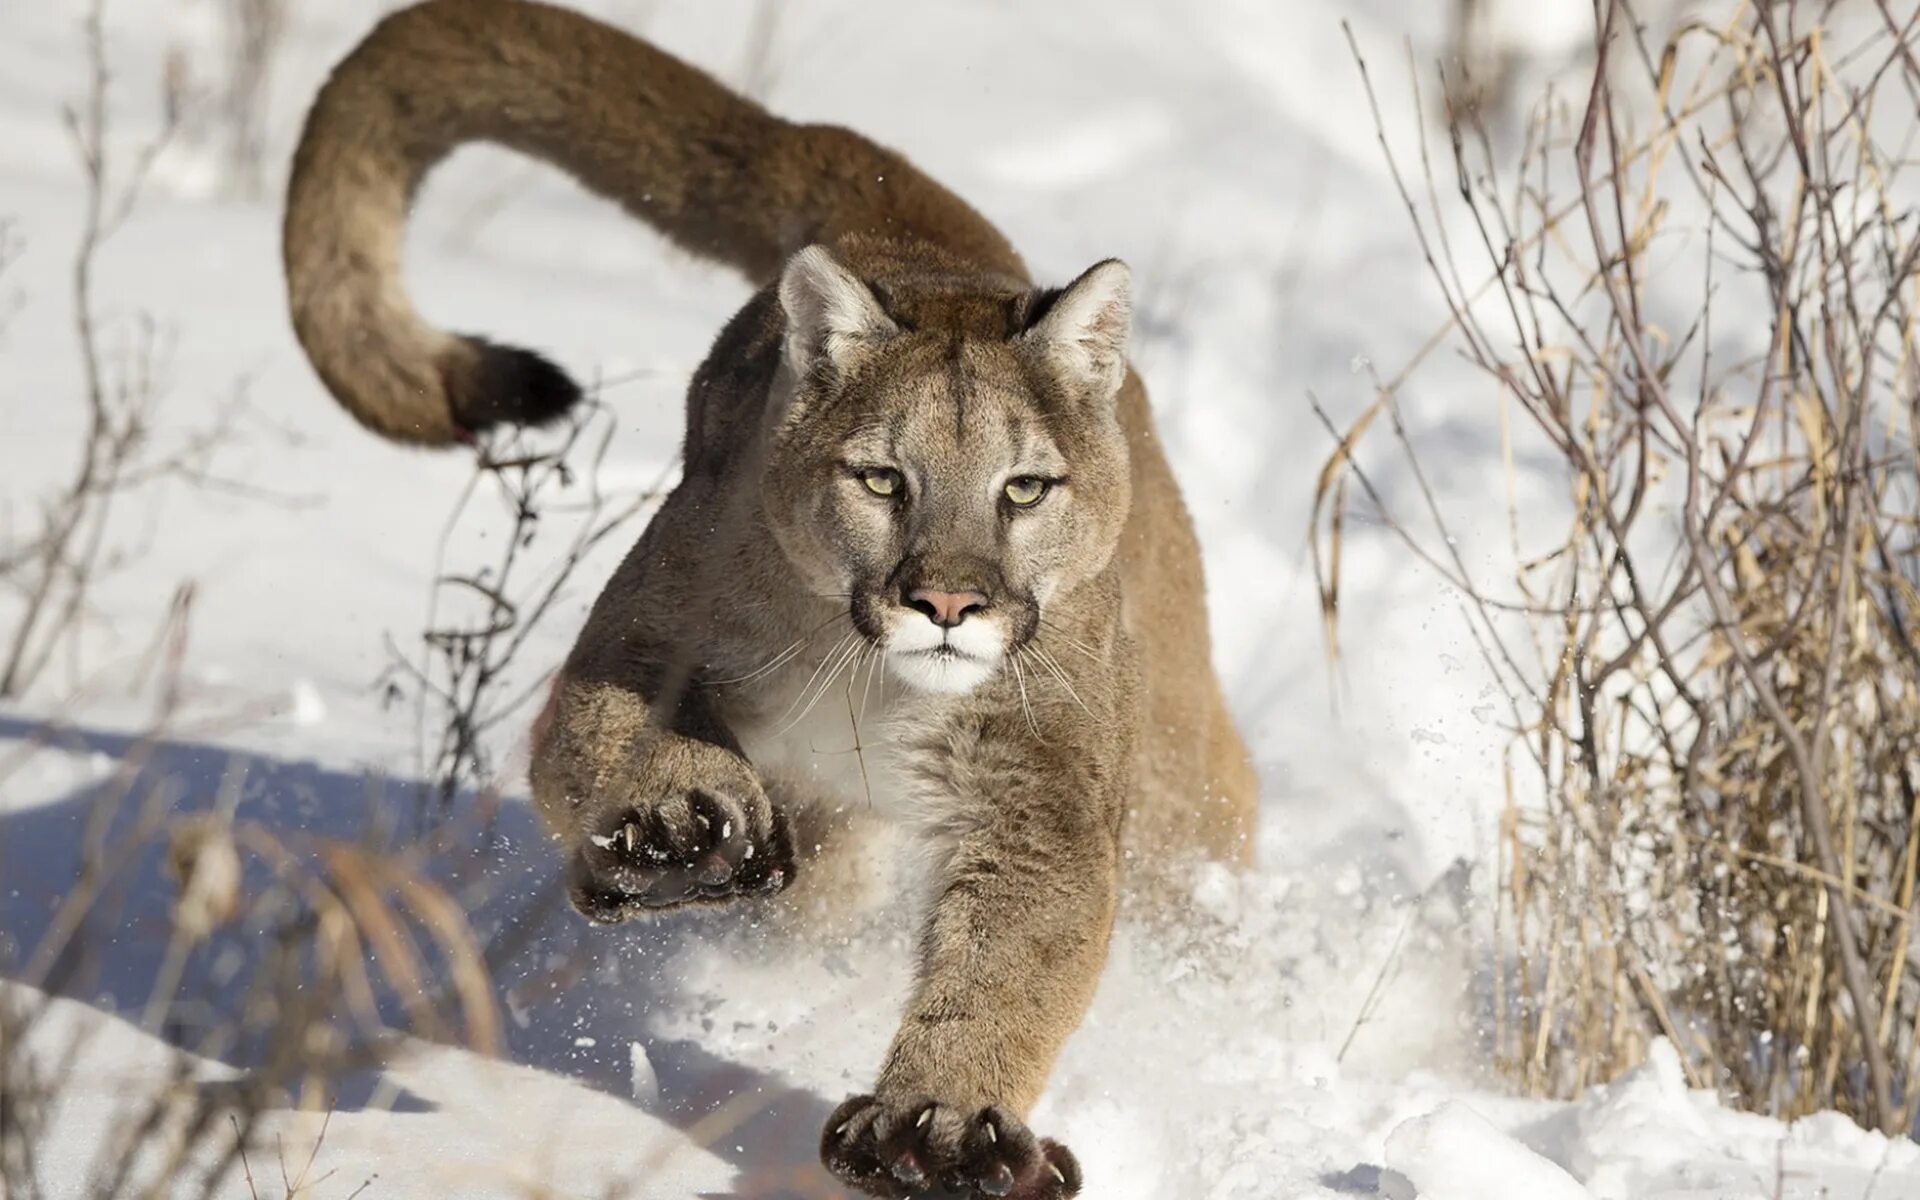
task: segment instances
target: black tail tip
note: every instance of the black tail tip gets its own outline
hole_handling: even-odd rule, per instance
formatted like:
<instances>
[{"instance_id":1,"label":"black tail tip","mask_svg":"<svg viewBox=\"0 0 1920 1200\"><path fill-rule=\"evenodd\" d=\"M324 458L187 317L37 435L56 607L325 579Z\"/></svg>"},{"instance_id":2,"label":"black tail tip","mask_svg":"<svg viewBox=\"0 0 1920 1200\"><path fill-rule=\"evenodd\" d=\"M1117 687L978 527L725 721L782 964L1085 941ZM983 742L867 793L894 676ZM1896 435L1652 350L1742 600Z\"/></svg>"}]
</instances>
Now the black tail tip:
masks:
<instances>
[{"instance_id":1,"label":"black tail tip","mask_svg":"<svg viewBox=\"0 0 1920 1200\"><path fill-rule=\"evenodd\" d=\"M479 432L497 424L540 425L560 417L582 398L581 388L556 364L536 352L469 336L463 340L470 352L458 368L446 371L447 395L457 422L468 431Z\"/></svg>"}]
</instances>

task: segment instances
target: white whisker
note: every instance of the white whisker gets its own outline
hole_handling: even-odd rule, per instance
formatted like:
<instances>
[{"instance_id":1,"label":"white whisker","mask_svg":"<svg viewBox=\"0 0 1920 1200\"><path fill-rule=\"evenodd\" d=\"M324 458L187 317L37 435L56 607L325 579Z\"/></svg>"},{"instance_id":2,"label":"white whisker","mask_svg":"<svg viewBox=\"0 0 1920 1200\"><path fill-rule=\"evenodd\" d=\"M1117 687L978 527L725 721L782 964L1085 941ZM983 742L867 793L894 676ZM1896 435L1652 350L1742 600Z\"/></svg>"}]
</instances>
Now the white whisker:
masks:
<instances>
[{"instance_id":1,"label":"white whisker","mask_svg":"<svg viewBox=\"0 0 1920 1200\"><path fill-rule=\"evenodd\" d=\"M805 647L824 629L835 621L848 617L850 613L842 611L834 614L782 650L761 666L746 674L729 678L705 681L705 686L728 686L754 681L776 670L803 652Z\"/></svg>"},{"instance_id":2,"label":"white whisker","mask_svg":"<svg viewBox=\"0 0 1920 1200\"><path fill-rule=\"evenodd\" d=\"M1023 711L1031 729L1037 737L1040 732L1029 702L1024 675L1021 663L1022 650L1015 650L1009 660L1014 669L1017 687Z\"/></svg>"},{"instance_id":3,"label":"white whisker","mask_svg":"<svg viewBox=\"0 0 1920 1200\"><path fill-rule=\"evenodd\" d=\"M780 720L785 721L801 704L809 695L829 663L834 661L848 642L858 636L857 631L849 631L840 637L822 658L786 711L782 713Z\"/></svg>"},{"instance_id":4,"label":"white whisker","mask_svg":"<svg viewBox=\"0 0 1920 1200\"><path fill-rule=\"evenodd\" d=\"M784 736L806 719L831 688L833 682L844 668L857 659L865 647L865 643L858 639L857 632L843 637L830 654L828 660L832 665L816 689L810 680L808 689L804 690L798 699L806 701L800 712L784 725L775 736ZM853 639L852 644L848 644L849 639Z\"/></svg>"},{"instance_id":5,"label":"white whisker","mask_svg":"<svg viewBox=\"0 0 1920 1200\"><path fill-rule=\"evenodd\" d=\"M733 677L708 681L709 686L724 686L751 682L775 670L796 656L803 650L808 639L804 637L795 641L760 667L748 673Z\"/></svg>"},{"instance_id":6,"label":"white whisker","mask_svg":"<svg viewBox=\"0 0 1920 1200\"><path fill-rule=\"evenodd\" d=\"M860 713L854 710L852 699L853 684L862 664L858 660L849 676L845 694L854 738L854 749L868 808L872 809L874 805L871 780L864 755L864 743L861 733L861 717L864 713L865 698L863 693ZM862 650L868 669L868 687L872 679L872 665L879 657L878 649L868 645Z\"/></svg>"},{"instance_id":7,"label":"white whisker","mask_svg":"<svg viewBox=\"0 0 1920 1200\"><path fill-rule=\"evenodd\" d=\"M863 687L860 705L860 712L863 716L868 710L867 702L871 691L875 674L880 673L882 655L878 647L873 647L866 659L867 675L866 681ZM884 690L882 696L882 705L884 709Z\"/></svg>"},{"instance_id":8,"label":"white whisker","mask_svg":"<svg viewBox=\"0 0 1920 1200\"><path fill-rule=\"evenodd\" d=\"M1057 660L1049 653L1038 645L1030 644L1026 649L1046 668L1063 687L1078 706L1090 717L1095 716L1078 694Z\"/></svg>"},{"instance_id":9,"label":"white whisker","mask_svg":"<svg viewBox=\"0 0 1920 1200\"><path fill-rule=\"evenodd\" d=\"M1043 616L1038 622L1056 639L1097 663L1105 662L1104 658L1090 647L1065 633L1063 629Z\"/></svg>"}]
</instances>

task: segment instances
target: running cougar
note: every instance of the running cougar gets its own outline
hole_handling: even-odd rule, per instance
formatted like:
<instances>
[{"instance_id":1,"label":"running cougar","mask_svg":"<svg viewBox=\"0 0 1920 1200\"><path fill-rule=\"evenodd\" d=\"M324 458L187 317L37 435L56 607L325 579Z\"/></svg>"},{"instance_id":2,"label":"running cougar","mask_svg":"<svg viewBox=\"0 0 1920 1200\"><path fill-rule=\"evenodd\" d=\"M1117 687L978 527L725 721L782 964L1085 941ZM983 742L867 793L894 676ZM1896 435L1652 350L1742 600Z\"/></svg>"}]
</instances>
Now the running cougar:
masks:
<instances>
[{"instance_id":1,"label":"running cougar","mask_svg":"<svg viewBox=\"0 0 1920 1200\"><path fill-rule=\"evenodd\" d=\"M436 0L390 15L339 65L313 105L293 166L283 245L293 325L320 378L355 418L382 436L423 445L454 445L495 424L554 418L579 396L568 376L537 354L430 327L408 301L400 264L408 204L426 171L459 143L487 139L554 163L691 251L735 265L758 290L723 331L689 386L683 476L597 601L534 732L533 798L566 854L573 903L603 924L678 906L746 902L815 875L851 814L880 813L924 845L929 901L915 993L873 1089L835 1111L822 1134L823 1162L848 1185L894 1198L930 1189L1047 1200L1079 1191L1075 1158L1022 1123L1096 988L1127 864L1151 878L1199 858L1246 862L1254 818L1255 782L1211 668L1199 553L1137 376L1128 368L1129 270L1108 259L1060 289L1035 288L1020 257L985 219L898 155L844 129L784 122L650 45L573 12L519 0Z\"/></svg>"}]
</instances>

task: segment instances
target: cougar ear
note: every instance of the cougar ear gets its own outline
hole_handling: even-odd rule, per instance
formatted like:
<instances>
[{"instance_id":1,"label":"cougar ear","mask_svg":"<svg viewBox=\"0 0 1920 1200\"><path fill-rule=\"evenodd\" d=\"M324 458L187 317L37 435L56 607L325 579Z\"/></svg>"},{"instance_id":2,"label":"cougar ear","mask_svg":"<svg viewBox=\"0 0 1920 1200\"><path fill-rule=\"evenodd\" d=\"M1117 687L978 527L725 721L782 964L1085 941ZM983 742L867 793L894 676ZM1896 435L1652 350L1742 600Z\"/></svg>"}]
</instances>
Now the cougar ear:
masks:
<instances>
[{"instance_id":1,"label":"cougar ear","mask_svg":"<svg viewBox=\"0 0 1920 1200\"><path fill-rule=\"evenodd\" d=\"M859 353L899 331L865 283L838 262L824 246L812 245L796 253L787 263L779 282L778 297L786 318L784 354L794 375L805 379L822 360L843 371Z\"/></svg>"},{"instance_id":2,"label":"cougar ear","mask_svg":"<svg viewBox=\"0 0 1920 1200\"><path fill-rule=\"evenodd\" d=\"M1047 303L1019 340L1034 347L1062 376L1100 401L1112 398L1125 376L1130 317L1130 268L1119 259L1108 259L1092 266Z\"/></svg>"}]
</instances>

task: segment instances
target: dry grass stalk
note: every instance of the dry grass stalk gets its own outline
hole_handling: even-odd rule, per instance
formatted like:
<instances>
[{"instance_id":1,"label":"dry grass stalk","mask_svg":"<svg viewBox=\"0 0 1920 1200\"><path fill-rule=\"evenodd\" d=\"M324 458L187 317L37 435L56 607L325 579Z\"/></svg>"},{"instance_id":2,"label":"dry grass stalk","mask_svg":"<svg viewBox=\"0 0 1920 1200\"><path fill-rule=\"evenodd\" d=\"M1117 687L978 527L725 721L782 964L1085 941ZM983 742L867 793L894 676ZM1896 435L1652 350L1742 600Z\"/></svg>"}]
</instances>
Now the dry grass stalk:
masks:
<instances>
[{"instance_id":1,"label":"dry grass stalk","mask_svg":"<svg viewBox=\"0 0 1920 1200\"><path fill-rule=\"evenodd\" d=\"M557 663L544 664L528 681L521 651L566 590L588 554L662 496L666 475L645 491L624 499L610 494L601 485L602 468L617 424L597 393L571 410L556 436L517 428L490 435L476 448L474 473L458 498L442 530L420 651L412 656L388 640L390 665L383 680L389 702L412 698L423 777L434 781L443 812L463 790L484 791L501 784L487 736L541 696ZM452 538L469 516L475 498L490 490L506 518L492 563L457 570L447 565ZM544 569L529 565L529 549L556 524L565 530L561 550Z\"/></svg>"},{"instance_id":2,"label":"dry grass stalk","mask_svg":"<svg viewBox=\"0 0 1920 1200\"><path fill-rule=\"evenodd\" d=\"M1473 577L1424 476L1392 379L1340 438L1316 494L1316 556L1328 629L1337 630L1342 517L1350 482L1457 593L1510 719L1509 806L1500 828L1496 1035L1504 1062L1531 1092L1564 1095L1636 1064L1655 1035L1674 1039L1695 1079L1750 1107L1789 1116L1835 1106L1882 1130L1912 1129L1920 1096L1920 978L1913 947L1920 755L1920 487L1914 423L1920 415L1920 196L1909 146L1920 89L1916 20L1889 7L1727 3L1657 38L1625 0L1602 0L1596 11L1597 69L1576 108L1540 107L1512 174L1472 116L1451 111L1447 201L1428 159L1413 182L1387 153L1432 275L1453 314L1444 335L1485 376L1511 474L1516 438L1560 464L1567 524L1550 538L1514 519L1512 584L1488 589ZM1420 531L1387 509L1357 450L1382 416L1418 487ZM1454 241L1464 236L1490 273L1470 286Z\"/></svg>"},{"instance_id":3,"label":"dry grass stalk","mask_svg":"<svg viewBox=\"0 0 1920 1200\"><path fill-rule=\"evenodd\" d=\"M181 811L182 781L152 769L153 752L176 716L192 606L184 589L159 640L158 707L140 747L125 754L93 803L81 866L39 938L7 972L27 988L10 988L0 1006L0 1193L28 1200L70 1183L75 1164L46 1160L53 1125L91 1035L41 1031L55 995L91 989L116 958L117 890L139 860L164 854L177 887L166 953L144 1004L141 1024L197 1056L241 1064L241 1074L216 1083L197 1077L192 1057L177 1058L164 1081L132 1087L116 1106L102 1153L87 1169L90 1196L216 1196L235 1174L251 1176L246 1154L259 1148L267 1113L294 1107L326 1112L343 1073L378 1066L404 1037L427 1037L497 1054L503 1044L500 1018L483 949L432 868L463 852L473 831L448 829L436 838L396 847L292 831L237 813L248 770L236 758L211 806ZM214 1011L199 1003L185 1020L177 1004L187 958L228 926L244 931L234 976L224 984L231 999ZM308 1189L326 1177L311 1175L317 1142L299 1178Z\"/></svg>"},{"instance_id":4,"label":"dry grass stalk","mask_svg":"<svg viewBox=\"0 0 1920 1200\"><path fill-rule=\"evenodd\" d=\"M159 434L169 339L144 313L124 325L104 320L95 295L95 274L108 243L131 217L155 162L183 129L188 98L170 73L161 96L159 130L123 162L113 153L109 122L111 76L104 46L103 0L94 0L83 22L88 71L84 100L64 114L84 175L80 236L72 260L73 322L80 353L81 397L87 419L69 482L42 499L35 528L0 543L0 586L17 594L7 608L7 631L0 643L0 697L19 697L39 680L63 650L75 654L76 635L91 615L92 590L103 575L137 556L138 551L114 544L112 514L140 489L171 482L247 495L263 494L214 473L215 460L236 438L249 410L245 388L238 388L203 427L169 438ZM0 226L0 267L18 247Z\"/></svg>"}]
</instances>

